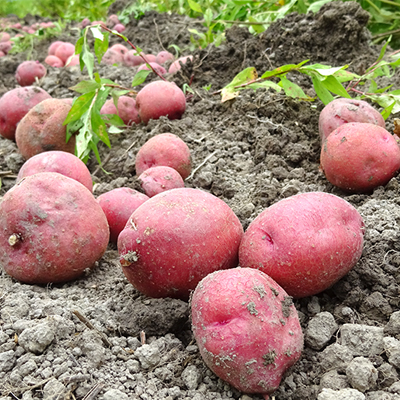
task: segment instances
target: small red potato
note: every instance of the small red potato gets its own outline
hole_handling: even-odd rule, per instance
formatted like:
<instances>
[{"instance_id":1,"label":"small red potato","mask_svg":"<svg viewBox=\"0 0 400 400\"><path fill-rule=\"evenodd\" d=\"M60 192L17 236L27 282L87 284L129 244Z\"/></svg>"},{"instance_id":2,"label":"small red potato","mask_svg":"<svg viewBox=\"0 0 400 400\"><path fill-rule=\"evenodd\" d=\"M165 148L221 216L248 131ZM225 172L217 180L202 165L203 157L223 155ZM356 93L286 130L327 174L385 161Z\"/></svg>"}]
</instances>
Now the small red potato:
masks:
<instances>
[{"instance_id":1,"label":"small red potato","mask_svg":"<svg viewBox=\"0 0 400 400\"><path fill-rule=\"evenodd\" d=\"M70 67L75 66L80 64L79 55L78 54L70 56L65 64L66 67Z\"/></svg>"},{"instance_id":2,"label":"small red potato","mask_svg":"<svg viewBox=\"0 0 400 400\"><path fill-rule=\"evenodd\" d=\"M185 179L191 174L191 157L189 148L184 141L174 134L168 133L163 133L150 138L139 150L136 157L135 164L136 174L140 175L149 168L159 166L167 166L173 168Z\"/></svg>"},{"instance_id":3,"label":"small red potato","mask_svg":"<svg viewBox=\"0 0 400 400\"><path fill-rule=\"evenodd\" d=\"M175 61L171 64L168 71L170 74L174 74L175 73L179 70L181 69L181 64L187 64L185 63L189 60L193 60L193 56L189 55L191 56L186 56L182 57Z\"/></svg>"},{"instance_id":4,"label":"small red potato","mask_svg":"<svg viewBox=\"0 0 400 400\"><path fill-rule=\"evenodd\" d=\"M91 21L87 18L84 18L81 22L81 29L84 29L86 26L91 25Z\"/></svg>"},{"instance_id":5,"label":"small red potato","mask_svg":"<svg viewBox=\"0 0 400 400\"><path fill-rule=\"evenodd\" d=\"M110 49L111 49L118 52L122 54L123 57L128 51L128 48L121 44L116 44L110 47Z\"/></svg>"},{"instance_id":6,"label":"small red potato","mask_svg":"<svg viewBox=\"0 0 400 400\"><path fill-rule=\"evenodd\" d=\"M156 56L152 54L145 54L145 57L147 61L147 62L151 63L149 62L156 62Z\"/></svg>"},{"instance_id":7,"label":"small red potato","mask_svg":"<svg viewBox=\"0 0 400 400\"><path fill-rule=\"evenodd\" d=\"M19 123L16 130L15 138L18 149L24 158L27 159L45 151L56 150L64 151L74 154L75 148L75 136L72 136L68 142L66 142L66 127L63 123L72 107L60 99L48 99L38 104L29 111L22 119Z\"/></svg>"},{"instance_id":8,"label":"small red potato","mask_svg":"<svg viewBox=\"0 0 400 400\"><path fill-rule=\"evenodd\" d=\"M167 51L162 51L158 53L156 57L156 62L161 65L168 61L174 61L174 57L173 54Z\"/></svg>"},{"instance_id":9,"label":"small red potato","mask_svg":"<svg viewBox=\"0 0 400 400\"><path fill-rule=\"evenodd\" d=\"M148 84L140 90L136 98L136 102L140 117L143 123L147 124L150 119L158 119L162 116L166 116L171 120L176 119L180 119L185 111L186 107L186 99L182 90L175 84L171 82L158 80Z\"/></svg>"},{"instance_id":10,"label":"small red potato","mask_svg":"<svg viewBox=\"0 0 400 400\"><path fill-rule=\"evenodd\" d=\"M10 41L11 37L7 32L0 32L0 42L6 42Z\"/></svg>"},{"instance_id":11,"label":"small red potato","mask_svg":"<svg viewBox=\"0 0 400 400\"><path fill-rule=\"evenodd\" d=\"M52 67L60 68L64 66L64 62L60 59L57 57L53 55L50 55L46 57L44 61L45 63Z\"/></svg>"},{"instance_id":12,"label":"small red potato","mask_svg":"<svg viewBox=\"0 0 400 400\"><path fill-rule=\"evenodd\" d=\"M227 204L211 194L198 189L182 188L167 191L152 197L135 210L118 238L118 248L123 271L127 278L139 291L148 296L157 298L168 297L188 300L190 291L194 290L200 280L210 273L220 269L237 267L237 253L243 230L239 220Z\"/></svg>"},{"instance_id":13,"label":"small red potato","mask_svg":"<svg viewBox=\"0 0 400 400\"><path fill-rule=\"evenodd\" d=\"M261 270L282 286L289 295L298 298L314 295L330 287L350 271L360 258L363 247L364 225L362 218L356 209L346 201L334 195L321 192L310 192L296 195L282 200L269 207L259 214L250 225L243 236L239 251L239 259L241 267L249 267Z\"/></svg>"},{"instance_id":14,"label":"small red potato","mask_svg":"<svg viewBox=\"0 0 400 400\"><path fill-rule=\"evenodd\" d=\"M48 49L48 55L54 56L57 48L62 44L66 43L62 41L56 41L51 43Z\"/></svg>"},{"instance_id":15,"label":"small red potato","mask_svg":"<svg viewBox=\"0 0 400 400\"><path fill-rule=\"evenodd\" d=\"M106 250L109 239L109 228L104 213L92 194L80 183L75 180L54 172L44 172L29 176L19 182L5 194L0 205L0 263L7 274L20 281L31 284L43 284L63 282L75 279L82 275L85 269L93 267L96 261L100 259Z\"/></svg>"},{"instance_id":16,"label":"small red potato","mask_svg":"<svg viewBox=\"0 0 400 400\"><path fill-rule=\"evenodd\" d=\"M111 65L118 64L122 64L124 60L124 55L119 51L109 48L105 53L101 61L104 64Z\"/></svg>"},{"instance_id":17,"label":"small red potato","mask_svg":"<svg viewBox=\"0 0 400 400\"><path fill-rule=\"evenodd\" d=\"M113 28L113 30L117 31L118 33L122 33L126 29L124 25L120 23L116 24Z\"/></svg>"},{"instance_id":18,"label":"small red potato","mask_svg":"<svg viewBox=\"0 0 400 400\"><path fill-rule=\"evenodd\" d=\"M116 14L111 14L107 19L107 26L111 27L111 28L120 23L119 18Z\"/></svg>"},{"instance_id":19,"label":"small red potato","mask_svg":"<svg viewBox=\"0 0 400 400\"><path fill-rule=\"evenodd\" d=\"M166 73L166 69L157 63L155 62L150 62L149 65L160 75L165 75ZM141 65L140 65L138 69L138 71L145 70L151 70L151 68L145 63Z\"/></svg>"},{"instance_id":20,"label":"small red potato","mask_svg":"<svg viewBox=\"0 0 400 400\"><path fill-rule=\"evenodd\" d=\"M86 165L77 157L73 154L62 151L47 151L38 154L30 158L23 164L19 171L17 178L17 182L28 176L43 172L56 172L73 179L79 182L89 190L92 192L93 186L91 175Z\"/></svg>"},{"instance_id":21,"label":"small red potato","mask_svg":"<svg viewBox=\"0 0 400 400\"><path fill-rule=\"evenodd\" d=\"M117 115L122 119L125 124L129 126L134 124L138 124L141 122L136 105L136 101L132 97L126 96L120 96L118 100L118 111L112 99L106 101L100 111L101 114L113 114Z\"/></svg>"},{"instance_id":22,"label":"small red potato","mask_svg":"<svg viewBox=\"0 0 400 400\"><path fill-rule=\"evenodd\" d=\"M152 197L167 190L179 188L184 188L184 182L180 174L174 169L170 167L164 166L158 166L149 168L142 173L138 178L142 188L148 197Z\"/></svg>"},{"instance_id":23,"label":"small red potato","mask_svg":"<svg viewBox=\"0 0 400 400\"><path fill-rule=\"evenodd\" d=\"M0 51L7 55L8 53L11 49L13 45L13 42L9 41L5 42L0 42Z\"/></svg>"},{"instance_id":24,"label":"small red potato","mask_svg":"<svg viewBox=\"0 0 400 400\"><path fill-rule=\"evenodd\" d=\"M296 309L287 293L271 278L259 270L248 268L235 268L213 272L202 279L195 289L191 302L192 318L192 330L204 362L217 376L226 381L240 391L247 393L259 393L266 399L278 388L284 373L300 358L303 347L303 336Z\"/></svg>"},{"instance_id":25,"label":"small red potato","mask_svg":"<svg viewBox=\"0 0 400 400\"><path fill-rule=\"evenodd\" d=\"M39 87L30 86L28 87L24 87L13 89L5 93L0 99L0 134L4 137L11 140L15 140L15 133L17 125L30 109L45 99L50 99L51 97L48 93Z\"/></svg>"},{"instance_id":26,"label":"small red potato","mask_svg":"<svg viewBox=\"0 0 400 400\"><path fill-rule=\"evenodd\" d=\"M0 52L0 58L5 56L5 52L4 54L1 50Z\"/></svg>"},{"instance_id":27,"label":"small red potato","mask_svg":"<svg viewBox=\"0 0 400 400\"><path fill-rule=\"evenodd\" d=\"M57 45L54 55L61 59L64 63L65 64L70 56L74 55L75 51L75 47L72 43L64 42L65 43L61 43L58 47Z\"/></svg>"},{"instance_id":28,"label":"small red potato","mask_svg":"<svg viewBox=\"0 0 400 400\"><path fill-rule=\"evenodd\" d=\"M97 197L97 202L99 203L105 214L109 225L110 233L110 242L116 243L120 232L124 229L129 218L137 208L150 198L146 195L128 187L122 187L120 188L114 189Z\"/></svg>"},{"instance_id":29,"label":"small red potato","mask_svg":"<svg viewBox=\"0 0 400 400\"><path fill-rule=\"evenodd\" d=\"M33 84L37 79L35 78L40 79L46 75L47 71L43 64L38 61L25 61L18 65L15 76L18 83L22 86L29 86Z\"/></svg>"},{"instance_id":30,"label":"small red potato","mask_svg":"<svg viewBox=\"0 0 400 400\"><path fill-rule=\"evenodd\" d=\"M385 128L385 123L384 119L380 113L368 103L366 101L343 98L338 98L327 104L321 112L319 118L319 131L322 142L330 135L330 133L340 126L346 123L353 122L371 123Z\"/></svg>"},{"instance_id":31,"label":"small red potato","mask_svg":"<svg viewBox=\"0 0 400 400\"><path fill-rule=\"evenodd\" d=\"M400 148L394 136L382 127L373 124L353 122L342 125L331 133L322 145L320 162L322 170L329 182L338 187L350 192L368 193L377 187L385 185L392 177L396 176L400 168Z\"/></svg>"},{"instance_id":32,"label":"small red potato","mask_svg":"<svg viewBox=\"0 0 400 400\"><path fill-rule=\"evenodd\" d=\"M137 55L137 52L133 50L129 50L124 56L124 64L128 66L137 66L143 64L144 62L143 58L141 56Z\"/></svg>"}]
</instances>

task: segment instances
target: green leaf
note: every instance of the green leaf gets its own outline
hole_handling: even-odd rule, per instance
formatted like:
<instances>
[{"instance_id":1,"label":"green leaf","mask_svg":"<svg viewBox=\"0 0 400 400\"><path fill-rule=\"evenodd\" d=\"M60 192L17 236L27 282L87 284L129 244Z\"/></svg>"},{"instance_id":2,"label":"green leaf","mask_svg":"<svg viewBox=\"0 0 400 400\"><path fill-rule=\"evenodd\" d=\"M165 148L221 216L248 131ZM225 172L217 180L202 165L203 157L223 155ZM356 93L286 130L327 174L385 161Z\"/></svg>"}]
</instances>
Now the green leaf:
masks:
<instances>
[{"instance_id":1,"label":"green leaf","mask_svg":"<svg viewBox=\"0 0 400 400\"><path fill-rule=\"evenodd\" d=\"M225 88L232 87L244 84L245 83L250 82L256 79L257 79L257 73L255 68L253 67L248 67L242 71L237 74L234 78L229 84L225 86Z\"/></svg>"},{"instance_id":2,"label":"green leaf","mask_svg":"<svg viewBox=\"0 0 400 400\"><path fill-rule=\"evenodd\" d=\"M99 41L103 41L103 33L100 31L99 27L95 26L94 27L90 27L90 29L94 37L95 38L101 40Z\"/></svg>"},{"instance_id":3,"label":"green leaf","mask_svg":"<svg viewBox=\"0 0 400 400\"><path fill-rule=\"evenodd\" d=\"M255 30L255 32L259 34L265 31L265 27L264 29L263 25L255 24L250 26ZM249 22L260 22L257 19L252 16L249 16L248 19Z\"/></svg>"},{"instance_id":4,"label":"green leaf","mask_svg":"<svg viewBox=\"0 0 400 400\"><path fill-rule=\"evenodd\" d=\"M84 38L83 36L79 38L75 45L75 54L80 54L82 50L84 42Z\"/></svg>"},{"instance_id":5,"label":"green leaf","mask_svg":"<svg viewBox=\"0 0 400 400\"><path fill-rule=\"evenodd\" d=\"M91 114L91 124L93 132L94 132L110 149L111 145L108 135L105 123L100 114L99 111L94 108L93 107Z\"/></svg>"},{"instance_id":6,"label":"green leaf","mask_svg":"<svg viewBox=\"0 0 400 400\"><path fill-rule=\"evenodd\" d=\"M109 128L108 132L111 134L118 134L124 131L122 130L124 129L121 129L114 125L111 125ZM120 118L117 116L116 116L116 117Z\"/></svg>"},{"instance_id":7,"label":"green leaf","mask_svg":"<svg viewBox=\"0 0 400 400\"><path fill-rule=\"evenodd\" d=\"M310 60L305 60L300 63L296 65L297 64L290 64L279 67L271 71L266 71L261 77L261 79L264 79L269 78L274 76L283 75L290 71L300 69L303 65L309 61Z\"/></svg>"},{"instance_id":8,"label":"green leaf","mask_svg":"<svg viewBox=\"0 0 400 400\"><path fill-rule=\"evenodd\" d=\"M83 53L81 53L82 60L88 71L89 76L92 80L93 78L94 58L93 54L90 51L87 47L88 46L84 46L83 49Z\"/></svg>"},{"instance_id":9,"label":"green leaf","mask_svg":"<svg viewBox=\"0 0 400 400\"><path fill-rule=\"evenodd\" d=\"M389 116L390 116L392 112L395 105L396 105L396 101L393 101L393 103L387 107L382 110L381 114L385 121Z\"/></svg>"},{"instance_id":10,"label":"green leaf","mask_svg":"<svg viewBox=\"0 0 400 400\"><path fill-rule=\"evenodd\" d=\"M329 76L322 80L321 81L323 86L331 92L342 97L348 98L352 98L349 94L339 81L333 76Z\"/></svg>"},{"instance_id":11,"label":"green leaf","mask_svg":"<svg viewBox=\"0 0 400 400\"><path fill-rule=\"evenodd\" d=\"M381 50L379 55L375 63L376 64L383 59L384 55L385 55L386 49L390 41L390 38L384 45ZM375 69L375 65L374 65L370 67L366 70L366 74L367 73L373 69L374 67Z\"/></svg>"},{"instance_id":12,"label":"green leaf","mask_svg":"<svg viewBox=\"0 0 400 400\"><path fill-rule=\"evenodd\" d=\"M280 82L279 86L281 86L284 90L286 95L293 98L299 98L304 99L309 98L300 87L296 84L287 79L285 76L282 76Z\"/></svg>"},{"instance_id":13,"label":"green leaf","mask_svg":"<svg viewBox=\"0 0 400 400\"><path fill-rule=\"evenodd\" d=\"M205 20L206 26L210 26L213 18L213 13L211 9L209 8L207 8L204 14L204 18Z\"/></svg>"},{"instance_id":14,"label":"green leaf","mask_svg":"<svg viewBox=\"0 0 400 400\"><path fill-rule=\"evenodd\" d=\"M326 105L334 99L332 95L323 85L318 74L314 73L310 75L312 76L311 77L315 91L317 95L324 104Z\"/></svg>"},{"instance_id":15,"label":"green leaf","mask_svg":"<svg viewBox=\"0 0 400 400\"><path fill-rule=\"evenodd\" d=\"M200 5L193 0L188 0L189 7L194 11L199 13L203 13L202 9L201 9Z\"/></svg>"},{"instance_id":16,"label":"green leaf","mask_svg":"<svg viewBox=\"0 0 400 400\"><path fill-rule=\"evenodd\" d=\"M83 94L94 91L100 88L101 86L100 84L95 81L91 81L93 80L89 81L82 81L80 82L76 85L70 88L70 89Z\"/></svg>"},{"instance_id":17,"label":"green leaf","mask_svg":"<svg viewBox=\"0 0 400 400\"><path fill-rule=\"evenodd\" d=\"M307 10L307 14L309 12L317 13L323 5L331 1L332 0L320 0L311 4Z\"/></svg>"},{"instance_id":18,"label":"green leaf","mask_svg":"<svg viewBox=\"0 0 400 400\"><path fill-rule=\"evenodd\" d=\"M71 122L79 120L89 109L94 97L96 94L96 92L91 92L84 94L76 99L63 124L64 125L65 125Z\"/></svg>"},{"instance_id":19,"label":"green leaf","mask_svg":"<svg viewBox=\"0 0 400 400\"><path fill-rule=\"evenodd\" d=\"M108 32L104 35L104 39L102 40L96 38L94 44L94 48L95 54L97 58L99 65L103 56L107 50L109 45L109 36Z\"/></svg>"},{"instance_id":20,"label":"green leaf","mask_svg":"<svg viewBox=\"0 0 400 400\"><path fill-rule=\"evenodd\" d=\"M260 82L254 83L253 83L247 86L249 88L255 90L261 88L271 88L275 90L276 92L280 92L282 89L279 85L271 81L268 80Z\"/></svg>"},{"instance_id":21,"label":"green leaf","mask_svg":"<svg viewBox=\"0 0 400 400\"><path fill-rule=\"evenodd\" d=\"M140 70L142 71L138 71L135 75L131 86L133 87L137 86L141 84L145 81L147 77L152 71L153 70Z\"/></svg>"}]
</instances>

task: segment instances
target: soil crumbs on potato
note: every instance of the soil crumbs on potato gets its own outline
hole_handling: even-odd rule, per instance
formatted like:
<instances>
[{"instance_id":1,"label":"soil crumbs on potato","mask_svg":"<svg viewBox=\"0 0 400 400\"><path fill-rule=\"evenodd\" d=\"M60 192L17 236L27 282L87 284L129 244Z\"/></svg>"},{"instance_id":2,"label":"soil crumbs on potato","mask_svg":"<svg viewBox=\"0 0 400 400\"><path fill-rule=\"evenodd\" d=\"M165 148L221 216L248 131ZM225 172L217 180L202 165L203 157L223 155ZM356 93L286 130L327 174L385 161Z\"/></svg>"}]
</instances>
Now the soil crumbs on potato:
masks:
<instances>
[{"instance_id":1,"label":"soil crumbs on potato","mask_svg":"<svg viewBox=\"0 0 400 400\"><path fill-rule=\"evenodd\" d=\"M112 135L112 148L101 147L100 151L106 173L99 168L94 158L88 164L96 184L94 190L95 196L123 185L138 189L135 177L135 156L142 145L153 135L169 132L176 134L188 144L192 154L194 168L200 167L185 185L206 190L226 201L238 216L244 228L264 209L282 199L301 192L322 191L335 194L349 201L362 215L367 226L363 256L354 269L333 287L316 296L294 301L300 317L306 341L302 357L287 374L274 396L278 400L336 399L340 393L358 388L357 398L371 400L400 398L399 371L400 337L399 286L400 278L399 203L400 196L399 177L368 195L349 195L330 185L319 168L320 144L318 130L318 116L324 105L319 101L310 103L291 99L273 91L245 90L234 100L221 104L220 97L211 94L231 81L238 72L249 66L255 66L259 74L282 65L307 60L337 66L351 64L350 70L360 74L377 59L381 48L370 45L370 37L365 27L368 16L355 2L325 4L317 14L291 14L275 23L264 33L254 37L246 29L236 27L227 31L227 40L220 46L194 52L195 60L186 64L172 79L181 86L192 81L193 94L188 97L187 109L181 120L170 121L164 118L128 128L120 135ZM37 286L18 283L1 271L0 278L0 399L84 399L155 400L262 399L259 395L244 395L219 379L207 368L201 359L190 328L188 304L180 300L147 298L136 291L123 275L116 248L111 245L95 269L79 280L61 285ZM155 54L173 43L183 49L190 43L188 28L200 28L184 16L164 15L151 12L128 24L124 34L147 53ZM87 77L76 67L62 69L50 68L41 86L54 97L63 98L75 95L68 89ZM0 170L9 172L2 177L1 195L12 187L23 160L13 142L0 138ZM14 76L17 65L27 58L22 54L0 58L0 95L17 86ZM129 88L133 77L132 69L126 67L100 66L99 74ZM308 94L314 96L311 83L306 77L291 76ZM50 42L42 43L35 50L34 59L44 60ZM76 43L78 32L71 29L56 39ZM116 1L109 14L122 10L124 2ZM390 83L399 86L399 74L397 70ZM393 118L388 118L387 129L393 130ZM390 84L382 80L381 87ZM211 84L210 92L203 88Z\"/></svg>"}]
</instances>

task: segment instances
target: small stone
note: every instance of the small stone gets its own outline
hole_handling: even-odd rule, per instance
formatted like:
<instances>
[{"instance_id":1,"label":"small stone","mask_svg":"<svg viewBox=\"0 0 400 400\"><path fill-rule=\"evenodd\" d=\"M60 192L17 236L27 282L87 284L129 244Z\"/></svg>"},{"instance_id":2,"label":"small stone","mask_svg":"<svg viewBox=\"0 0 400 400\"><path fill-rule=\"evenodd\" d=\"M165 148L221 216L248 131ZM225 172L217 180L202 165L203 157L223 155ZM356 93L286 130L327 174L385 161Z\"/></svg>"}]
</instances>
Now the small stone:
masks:
<instances>
[{"instance_id":1,"label":"small stone","mask_svg":"<svg viewBox=\"0 0 400 400\"><path fill-rule=\"evenodd\" d=\"M51 380L47 382L43 388L43 400L58 400L63 399L65 394L66 394L67 390L66 388L62 383L55 379L51 379Z\"/></svg>"},{"instance_id":2,"label":"small stone","mask_svg":"<svg viewBox=\"0 0 400 400\"><path fill-rule=\"evenodd\" d=\"M346 369L346 374L349 382L352 387L362 392L365 392L375 387L378 377L378 372L371 362L367 358L363 357L356 357L351 361Z\"/></svg>"},{"instance_id":3,"label":"small stone","mask_svg":"<svg viewBox=\"0 0 400 400\"><path fill-rule=\"evenodd\" d=\"M332 336L338 329L338 325L335 320L332 314L328 312L321 312L311 319L305 332L305 341L308 346L316 350L321 350L330 340Z\"/></svg>"},{"instance_id":4,"label":"small stone","mask_svg":"<svg viewBox=\"0 0 400 400\"><path fill-rule=\"evenodd\" d=\"M159 364L161 356L160 357L160 352L158 346L154 345L151 345L145 344L136 350L135 354L139 360L142 367L142 368L147 369L151 368Z\"/></svg>"},{"instance_id":5,"label":"small stone","mask_svg":"<svg viewBox=\"0 0 400 400\"><path fill-rule=\"evenodd\" d=\"M393 366L386 362L377 368L378 372L378 376L379 382L381 388L388 387L399 381L399 376L396 370Z\"/></svg>"},{"instance_id":6,"label":"small stone","mask_svg":"<svg viewBox=\"0 0 400 400\"><path fill-rule=\"evenodd\" d=\"M322 388L328 388L334 390L338 390L350 387L346 376L344 375L340 375L336 370L332 370L327 372L321 377L319 386L322 390Z\"/></svg>"},{"instance_id":7,"label":"small stone","mask_svg":"<svg viewBox=\"0 0 400 400\"><path fill-rule=\"evenodd\" d=\"M124 393L117 389L109 389L103 396L103 400L127 400L129 399L128 395Z\"/></svg>"},{"instance_id":8,"label":"small stone","mask_svg":"<svg viewBox=\"0 0 400 400\"><path fill-rule=\"evenodd\" d=\"M14 367L16 360L15 355L13 350L11 350L4 352L0 353L0 372L5 372L9 371Z\"/></svg>"},{"instance_id":9,"label":"small stone","mask_svg":"<svg viewBox=\"0 0 400 400\"><path fill-rule=\"evenodd\" d=\"M200 382L201 380L201 374L197 367L193 365L188 365L184 370L181 375L182 379L186 386L189 390L195 390Z\"/></svg>"},{"instance_id":10,"label":"small stone","mask_svg":"<svg viewBox=\"0 0 400 400\"><path fill-rule=\"evenodd\" d=\"M348 348L337 343L333 343L335 344L330 345L323 350L319 355L321 366L324 371L328 371L334 369L338 370L340 372L344 372L348 364L353 358L352 352Z\"/></svg>"},{"instance_id":11,"label":"small stone","mask_svg":"<svg viewBox=\"0 0 400 400\"><path fill-rule=\"evenodd\" d=\"M365 400L366 398L364 394L355 389L347 388L345 389L338 390L326 389L322 389L322 390L319 395L318 394L317 400Z\"/></svg>"},{"instance_id":12,"label":"small stone","mask_svg":"<svg viewBox=\"0 0 400 400\"><path fill-rule=\"evenodd\" d=\"M397 311L392 313L390 317L388 322L385 327L384 330L385 335L395 336L399 334L400 334L400 311Z\"/></svg>"},{"instance_id":13,"label":"small stone","mask_svg":"<svg viewBox=\"0 0 400 400\"><path fill-rule=\"evenodd\" d=\"M400 368L400 341L392 337L385 337L383 340L384 344L384 348L390 364L391 364L397 368Z\"/></svg>"},{"instance_id":14,"label":"small stone","mask_svg":"<svg viewBox=\"0 0 400 400\"><path fill-rule=\"evenodd\" d=\"M51 325L48 321L44 321L36 324L33 326L24 330L19 337L18 342L25 350L31 352L35 354L39 354L43 353L46 348L51 344L55 337L53 329Z\"/></svg>"},{"instance_id":15,"label":"small stone","mask_svg":"<svg viewBox=\"0 0 400 400\"><path fill-rule=\"evenodd\" d=\"M355 324L344 324L340 330L340 337L339 342L340 344L348 347L354 356L364 356L377 355L382 353L384 349L383 342L383 328L379 327Z\"/></svg>"}]
</instances>

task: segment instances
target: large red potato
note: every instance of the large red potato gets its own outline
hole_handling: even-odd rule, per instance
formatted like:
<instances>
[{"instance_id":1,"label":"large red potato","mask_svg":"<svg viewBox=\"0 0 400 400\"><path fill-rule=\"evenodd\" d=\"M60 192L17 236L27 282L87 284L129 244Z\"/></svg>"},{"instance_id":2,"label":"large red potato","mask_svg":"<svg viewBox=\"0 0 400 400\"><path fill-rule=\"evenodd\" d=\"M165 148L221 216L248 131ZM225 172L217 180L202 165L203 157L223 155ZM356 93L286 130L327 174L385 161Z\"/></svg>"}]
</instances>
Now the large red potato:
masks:
<instances>
[{"instance_id":1,"label":"large red potato","mask_svg":"<svg viewBox=\"0 0 400 400\"><path fill-rule=\"evenodd\" d=\"M298 298L309 296L319 293L331 286L349 272L359 259L363 250L364 223L360 214L350 203L334 195L321 192L310 192L300 194L284 199L269 207L259 214L250 225L243 236L239 251L239 262L242 267L249 267L261 270L282 286L289 295Z\"/></svg>"},{"instance_id":2,"label":"large red potato","mask_svg":"<svg viewBox=\"0 0 400 400\"><path fill-rule=\"evenodd\" d=\"M126 96L120 96L118 99L118 111L112 99L106 101L100 111L101 114L113 114L117 115L122 119L125 124L129 126L134 124L138 124L141 122L136 105L136 101L132 97Z\"/></svg>"},{"instance_id":3,"label":"large red potato","mask_svg":"<svg viewBox=\"0 0 400 400\"><path fill-rule=\"evenodd\" d=\"M110 65L117 64L122 64L124 60L124 56L120 51L109 48L105 53L101 61L104 64Z\"/></svg>"},{"instance_id":4,"label":"large red potato","mask_svg":"<svg viewBox=\"0 0 400 400\"><path fill-rule=\"evenodd\" d=\"M38 61L25 61L18 65L15 76L17 81L19 85L24 86L29 86L33 84L37 79L35 78L40 79L45 76L47 71L43 64Z\"/></svg>"},{"instance_id":5,"label":"large red potato","mask_svg":"<svg viewBox=\"0 0 400 400\"><path fill-rule=\"evenodd\" d=\"M39 87L30 86L28 87L23 87L10 90L3 95L0 100L0 134L4 137L11 140L15 140L15 133L17 125L20 121L27 113L29 110L42 101L46 99L50 99L51 97L48 93Z\"/></svg>"},{"instance_id":6,"label":"large red potato","mask_svg":"<svg viewBox=\"0 0 400 400\"><path fill-rule=\"evenodd\" d=\"M319 118L319 131L322 142L328 137L330 133L340 126L346 123L353 122L371 123L385 128L385 123L384 119L380 113L368 103L366 101L344 98L338 98L327 104L321 112Z\"/></svg>"},{"instance_id":7,"label":"large red potato","mask_svg":"<svg viewBox=\"0 0 400 400\"><path fill-rule=\"evenodd\" d=\"M92 180L90 172L84 163L77 157L73 154L62 151L47 151L38 154L30 158L24 163L20 169L17 177L17 181L34 174L42 172L56 172L76 180L86 187L90 191L92 192L93 186Z\"/></svg>"},{"instance_id":8,"label":"large red potato","mask_svg":"<svg viewBox=\"0 0 400 400\"><path fill-rule=\"evenodd\" d=\"M138 151L135 162L135 167L137 175L140 175L149 168L159 166L167 166L172 168L179 172L183 179L185 179L190 175L191 169L191 161L190 150L184 141L174 134L168 133L163 133L150 138Z\"/></svg>"},{"instance_id":9,"label":"large red potato","mask_svg":"<svg viewBox=\"0 0 400 400\"><path fill-rule=\"evenodd\" d=\"M118 238L118 249L123 272L134 287L147 296L159 298L169 297L187 300L191 291L203 277L217 270L237 267L238 248L243 233L243 229L238 218L226 203L211 194L197 189L183 188L166 191L151 198L134 211Z\"/></svg>"},{"instance_id":10,"label":"large red potato","mask_svg":"<svg viewBox=\"0 0 400 400\"><path fill-rule=\"evenodd\" d=\"M142 204L150 198L146 195L128 187L120 187L107 192L97 197L97 200L106 215L110 231L110 241L116 244L120 232L124 229L129 218L136 209Z\"/></svg>"},{"instance_id":11,"label":"large red potato","mask_svg":"<svg viewBox=\"0 0 400 400\"><path fill-rule=\"evenodd\" d=\"M56 150L65 151L74 154L75 150L75 136L72 136L68 142L66 142L66 127L63 123L71 108L66 102L60 99L52 99L45 100L34 107L25 115L19 123L16 130L15 138L17 146L22 156L26 159L45 151Z\"/></svg>"},{"instance_id":12,"label":"large red potato","mask_svg":"<svg viewBox=\"0 0 400 400\"><path fill-rule=\"evenodd\" d=\"M326 177L333 185L350 192L358 192L363 193L372 191L376 187L386 184L390 179L396 175L400 169L400 148L394 136L382 127L373 124L365 123L347 123L334 130L328 137L322 145L320 163Z\"/></svg>"},{"instance_id":13,"label":"large red potato","mask_svg":"<svg viewBox=\"0 0 400 400\"><path fill-rule=\"evenodd\" d=\"M170 167L164 166L157 166L146 169L138 178L142 188L148 197L152 197L167 190L175 189L184 187L184 182L180 174L174 169Z\"/></svg>"},{"instance_id":14,"label":"large red potato","mask_svg":"<svg viewBox=\"0 0 400 400\"><path fill-rule=\"evenodd\" d=\"M183 92L175 83L164 81L155 81L148 84L140 90L136 98L137 107L142 121L147 124L150 119L157 119L162 116L166 116L171 120L176 119L180 119L186 108L186 100Z\"/></svg>"},{"instance_id":15,"label":"large red potato","mask_svg":"<svg viewBox=\"0 0 400 400\"><path fill-rule=\"evenodd\" d=\"M217 271L206 276L196 287L191 302L193 332L202 357L207 366L218 376L242 392L262 394L266 400L278 388L283 374L300 358L303 347L303 336L296 309L287 293L271 278L259 270L248 268L236 268L232 269Z\"/></svg>"},{"instance_id":16,"label":"large red potato","mask_svg":"<svg viewBox=\"0 0 400 400\"><path fill-rule=\"evenodd\" d=\"M97 260L101 258L107 247L109 239L109 228L104 213L92 194L80 183L75 180L54 172L44 172L26 177L5 194L0 205L0 264L8 274L20 281L31 284L44 284L62 282L75 279L82 275L87 268L92 268Z\"/></svg>"}]
</instances>

